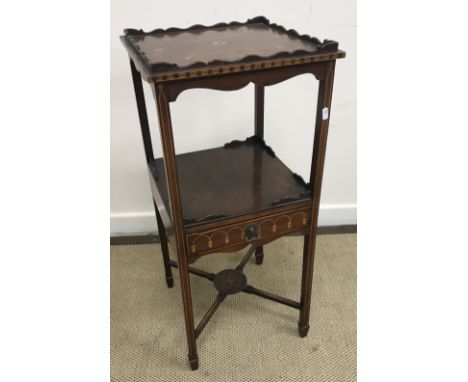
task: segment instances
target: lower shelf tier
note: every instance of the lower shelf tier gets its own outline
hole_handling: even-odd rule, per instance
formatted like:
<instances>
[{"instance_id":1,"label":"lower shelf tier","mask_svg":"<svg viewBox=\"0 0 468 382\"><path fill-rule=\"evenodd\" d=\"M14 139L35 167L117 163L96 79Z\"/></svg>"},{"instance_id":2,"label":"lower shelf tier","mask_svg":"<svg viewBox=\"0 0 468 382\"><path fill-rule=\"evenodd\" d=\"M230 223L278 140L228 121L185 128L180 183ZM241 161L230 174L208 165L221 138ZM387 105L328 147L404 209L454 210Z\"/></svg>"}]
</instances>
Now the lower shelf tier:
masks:
<instances>
[{"instance_id":1,"label":"lower shelf tier","mask_svg":"<svg viewBox=\"0 0 468 382\"><path fill-rule=\"evenodd\" d=\"M187 227L269 210L273 213L276 208L288 205L303 204L311 201L310 188L300 177L292 172L274 153L264 142L261 138L255 136L242 141L234 141L227 144L223 147L177 155L176 160L181 196L182 211L185 225ZM162 158L157 158L149 165L149 169L165 207L169 212L169 198L164 167L164 162Z\"/></svg>"}]
</instances>

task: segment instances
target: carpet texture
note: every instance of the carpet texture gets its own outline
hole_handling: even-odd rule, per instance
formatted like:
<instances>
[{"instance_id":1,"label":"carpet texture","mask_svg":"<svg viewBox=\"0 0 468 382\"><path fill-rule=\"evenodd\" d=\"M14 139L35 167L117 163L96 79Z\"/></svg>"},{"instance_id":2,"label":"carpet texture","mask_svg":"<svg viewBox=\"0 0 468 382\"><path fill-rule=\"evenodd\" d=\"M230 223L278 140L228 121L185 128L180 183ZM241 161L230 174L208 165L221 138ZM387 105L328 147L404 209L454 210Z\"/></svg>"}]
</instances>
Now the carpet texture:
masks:
<instances>
[{"instance_id":1,"label":"carpet texture","mask_svg":"<svg viewBox=\"0 0 468 382\"><path fill-rule=\"evenodd\" d=\"M166 285L159 244L119 246L111 246L111 381L220 381L332 381L343 382L356 380L356 235L352 234L318 235L312 295L309 336L299 338L297 326L299 311L295 309L251 295L241 293L227 297L198 339L199 370L191 371L188 362L180 284L178 270L174 269L175 286L169 290ZM244 269L249 284L273 293L299 301L303 237L285 237L264 246L264 263L257 267L253 256ZM213 301L217 293L210 281L191 274L192 295L196 325ZM201 258L192 266L212 272L235 267L244 255L244 250L233 254L213 254Z\"/></svg>"}]
</instances>

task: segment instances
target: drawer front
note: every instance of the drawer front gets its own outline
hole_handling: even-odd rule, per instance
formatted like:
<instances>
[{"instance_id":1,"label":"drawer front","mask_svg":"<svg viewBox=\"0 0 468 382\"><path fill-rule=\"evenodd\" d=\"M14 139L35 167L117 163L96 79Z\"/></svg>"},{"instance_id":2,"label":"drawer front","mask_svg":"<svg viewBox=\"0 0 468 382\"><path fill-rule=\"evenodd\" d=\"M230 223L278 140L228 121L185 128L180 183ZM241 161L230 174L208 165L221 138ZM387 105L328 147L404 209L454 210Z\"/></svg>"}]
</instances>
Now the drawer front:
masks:
<instances>
[{"instance_id":1,"label":"drawer front","mask_svg":"<svg viewBox=\"0 0 468 382\"><path fill-rule=\"evenodd\" d=\"M308 224L309 216L309 209L301 209L267 216L209 230L186 235L186 240L189 256L198 256L219 251L227 250L231 247L238 248L256 242L261 243L273 240L283 235L297 231L303 228Z\"/></svg>"}]
</instances>

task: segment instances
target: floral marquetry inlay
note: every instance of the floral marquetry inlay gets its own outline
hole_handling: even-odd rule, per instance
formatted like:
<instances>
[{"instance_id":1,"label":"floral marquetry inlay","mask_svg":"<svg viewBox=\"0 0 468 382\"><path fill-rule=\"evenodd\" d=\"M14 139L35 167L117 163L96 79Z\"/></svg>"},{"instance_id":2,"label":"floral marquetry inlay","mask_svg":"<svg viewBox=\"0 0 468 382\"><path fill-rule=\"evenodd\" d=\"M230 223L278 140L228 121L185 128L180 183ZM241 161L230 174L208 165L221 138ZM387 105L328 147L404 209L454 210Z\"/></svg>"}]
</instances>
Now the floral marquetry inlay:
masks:
<instances>
[{"instance_id":1,"label":"floral marquetry inlay","mask_svg":"<svg viewBox=\"0 0 468 382\"><path fill-rule=\"evenodd\" d=\"M145 78L150 82L160 82L257 70L326 61L344 57L344 52L338 50L338 42L331 40L323 40L310 36L271 22L262 15L243 22L220 23L210 26L196 25L186 28L157 29L146 32L140 29L126 28L121 39L129 52L141 66Z\"/></svg>"}]
</instances>

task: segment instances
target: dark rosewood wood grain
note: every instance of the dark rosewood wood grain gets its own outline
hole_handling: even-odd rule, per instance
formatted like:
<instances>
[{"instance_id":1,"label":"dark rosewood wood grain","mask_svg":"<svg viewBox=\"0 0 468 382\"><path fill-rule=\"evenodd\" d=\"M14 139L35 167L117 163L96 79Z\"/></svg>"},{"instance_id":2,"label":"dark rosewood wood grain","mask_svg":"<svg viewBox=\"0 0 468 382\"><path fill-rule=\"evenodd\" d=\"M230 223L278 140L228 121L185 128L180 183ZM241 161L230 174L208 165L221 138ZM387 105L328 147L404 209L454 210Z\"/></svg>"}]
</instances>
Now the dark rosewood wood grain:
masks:
<instances>
[{"instance_id":1,"label":"dark rosewood wood grain","mask_svg":"<svg viewBox=\"0 0 468 382\"><path fill-rule=\"evenodd\" d=\"M185 30L175 28L145 32L138 30L126 30L126 35L121 38L131 58L131 68L152 193L154 201L168 286L172 286L171 266L179 269L190 366L195 370L198 366L196 340L228 293L241 291L299 309L299 334L304 337L308 333L318 215L334 75L335 60L345 56L334 41L323 41L271 23L262 16L243 23L218 24L211 27L197 25ZM233 141L225 146L176 156L169 104L175 101L181 92L194 88L225 90L240 89L250 83L255 84L254 136L244 141ZM319 87L310 182L306 182L283 164L264 140L264 120L265 88L304 73L312 73L319 82ZM247 284L240 272L255 252L257 265L263 261L262 245L290 233L304 234L304 244L300 303L256 288ZM248 245L252 245L235 272L219 272L217 280L219 295L195 329L189 272L215 282L217 275L188 266L200 257L215 252L230 252L239 250ZM163 158L154 159L146 108L142 86L142 76L151 84L157 107ZM176 250L178 262L169 259L168 240ZM237 287L230 288L228 284L235 281L237 275Z\"/></svg>"},{"instance_id":2,"label":"dark rosewood wood grain","mask_svg":"<svg viewBox=\"0 0 468 382\"><path fill-rule=\"evenodd\" d=\"M299 322L299 332L302 338L308 334L309 325L310 307L316 240L318 217L319 212L321 188L323 173L328 132L334 75L335 62L331 62L327 64L327 75L324 80L320 81L317 106L316 121L310 181L313 200L311 214L311 220L308 231L304 238L304 247L301 292L301 308ZM323 119L323 108L328 108L328 118Z\"/></svg>"},{"instance_id":3,"label":"dark rosewood wood grain","mask_svg":"<svg viewBox=\"0 0 468 382\"><path fill-rule=\"evenodd\" d=\"M243 62L247 63L254 60L297 56L328 52L336 52L338 48L338 43L331 41L321 42L317 39L305 35L301 36L292 30L288 31L275 24L270 24L267 19L258 17L243 23L219 24L209 27L193 27L185 29L157 30L150 32L146 32L128 29L126 35L127 40L135 51L139 53L147 69L156 72L204 67L219 63L224 64Z\"/></svg>"},{"instance_id":4,"label":"dark rosewood wood grain","mask_svg":"<svg viewBox=\"0 0 468 382\"><path fill-rule=\"evenodd\" d=\"M254 107L255 129L255 136L264 139L264 106L265 88L263 85L259 85L255 84L255 102ZM259 265L263 263L264 254L263 251L263 246L259 245L255 250L255 254L256 264Z\"/></svg>"},{"instance_id":5,"label":"dark rosewood wood grain","mask_svg":"<svg viewBox=\"0 0 468 382\"><path fill-rule=\"evenodd\" d=\"M166 88L162 85L156 85L155 92L156 97L161 139L163 148L165 168L165 173L168 185L169 196L172 214L172 219L174 227L181 285L189 354L189 359L192 369L198 368L198 358L196 345L190 282L186 249L184 243L185 237L182 219L182 213L180 199L180 191L175 156L175 150L169 104L167 99Z\"/></svg>"},{"instance_id":6,"label":"dark rosewood wood grain","mask_svg":"<svg viewBox=\"0 0 468 382\"><path fill-rule=\"evenodd\" d=\"M149 163L154 160L151 137L148 119L147 115L146 106L143 89L141 75L137 70L132 59L130 61L131 70L137 104L138 113L140 122L141 130L145 152L146 161Z\"/></svg>"},{"instance_id":7,"label":"dark rosewood wood grain","mask_svg":"<svg viewBox=\"0 0 468 382\"><path fill-rule=\"evenodd\" d=\"M212 305L205 314L204 316L198 325L195 330L195 338L199 338L198 337L218 308L224 300L226 298L226 294L222 293L218 293L217 297L216 297L214 302Z\"/></svg>"},{"instance_id":8,"label":"dark rosewood wood grain","mask_svg":"<svg viewBox=\"0 0 468 382\"><path fill-rule=\"evenodd\" d=\"M147 163L151 163L154 159L151 137L149 126L143 89L141 76L134 64L130 59L130 63L135 94L136 98L141 130L145 152L145 155ZM169 288L173 287L173 278L171 269L169 263L169 254L165 229L163 222L157 207L156 202L154 202L158 231L160 235L160 243L162 251L166 277L166 281Z\"/></svg>"},{"instance_id":9,"label":"dark rosewood wood grain","mask_svg":"<svg viewBox=\"0 0 468 382\"><path fill-rule=\"evenodd\" d=\"M160 240L161 250L162 250L164 266L165 270L166 282L169 288L173 288L174 282L171 268L169 263L170 259L168 245L166 230L158 209L156 204L153 200L156 217L158 230Z\"/></svg>"},{"instance_id":10,"label":"dark rosewood wood grain","mask_svg":"<svg viewBox=\"0 0 468 382\"><path fill-rule=\"evenodd\" d=\"M121 235L117 236L110 236L110 246L134 245L138 245L159 244L160 240L159 234L155 233L148 234ZM317 228L317 235L325 235L348 234L357 234L357 224L351 224L347 225L319 226ZM301 233L293 233L292 236L296 236Z\"/></svg>"},{"instance_id":11,"label":"dark rosewood wood grain","mask_svg":"<svg viewBox=\"0 0 468 382\"><path fill-rule=\"evenodd\" d=\"M212 281L214 280L215 274L194 268L189 266L187 269L188 269L188 272ZM178 267L178 263L172 260L170 260L169 263L171 267L179 268Z\"/></svg>"},{"instance_id":12,"label":"dark rosewood wood grain","mask_svg":"<svg viewBox=\"0 0 468 382\"><path fill-rule=\"evenodd\" d=\"M185 79L206 76L221 75L231 72L239 72L262 69L274 66L277 67L316 62L344 57L344 52L338 50L338 42L327 40L322 41L307 35L301 35L294 30L272 23L262 15L244 23L232 22L228 24L222 23L207 27L200 25L196 25L186 29L172 28L166 30L158 29L149 32L133 29L127 29L121 39L127 50L149 82L154 82Z\"/></svg>"},{"instance_id":13,"label":"dark rosewood wood grain","mask_svg":"<svg viewBox=\"0 0 468 382\"><path fill-rule=\"evenodd\" d=\"M254 108L255 118L255 135L263 139L264 139L264 101L265 87L262 85L255 85L255 103Z\"/></svg>"},{"instance_id":14,"label":"dark rosewood wood grain","mask_svg":"<svg viewBox=\"0 0 468 382\"><path fill-rule=\"evenodd\" d=\"M176 157L181 193L182 210L185 226L191 226L204 222L248 214L272 208L273 203L286 197L295 198L293 202L310 201L307 187L297 181L292 172L278 158L271 155L271 150L255 140L234 142L231 146L178 155ZM169 195L164 174L164 161L159 157L149 167L160 190L162 199L168 207ZM275 206L282 206L280 202Z\"/></svg>"},{"instance_id":15,"label":"dark rosewood wood grain","mask_svg":"<svg viewBox=\"0 0 468 382\"><path fill-rule=\"evenodd\" d=\"M282 304L296 309L300 309L301 308L301 304L297 302L290 299L275 295L275 294L268 292L266 292L252 286L248 285L244 291L244 292L249 294L253 294L266 299L277 302Z\"/></svg>"},{"instance_id":16,"label":"dark rosewood wood grain","mask_svg":"<svg viewBox=\"0 0 468 382\"><path fill-rule=\"evenodd\" d=\"M178 95L185 90L193 88L203 88L228 91L233 90L238 90L252 83L263 86L270 86L282 82L295 76L307 73L313 74L319 80L324 78L325 74L323 64L313 63L283 68L279 67L274 70L270 69L241 73L230 73L222 77L212 77L189 79L184 81L170 82L167 83L169 101L175 101Z\"/></svg>"},{"instance_id":17,"label":"dark rosewood wood grain","mask_svg":"<svg viewBox=\"0 0 468 382\"><path fill-rule=\"evenodd\" d=\"M252 244L256 246L273 240L277 238L296 231L302 230L307 226L309 218L309 209L298 209L291 211L270 215L257 219L250 219L242 223L233 224L219 227L219 228L188 234L186 238L188 251L190 257L199 257L200 255L227 250L232 247L238 249L246 246ZM258 238L250 240L246 236L246 231L250 226L254 226L258 232Z\"/></svg>"}]
</instances>

